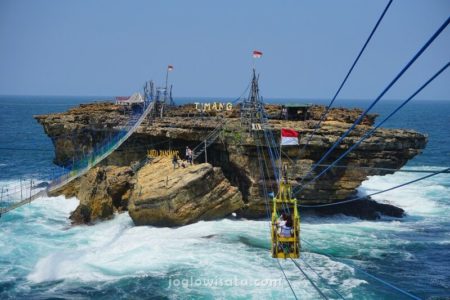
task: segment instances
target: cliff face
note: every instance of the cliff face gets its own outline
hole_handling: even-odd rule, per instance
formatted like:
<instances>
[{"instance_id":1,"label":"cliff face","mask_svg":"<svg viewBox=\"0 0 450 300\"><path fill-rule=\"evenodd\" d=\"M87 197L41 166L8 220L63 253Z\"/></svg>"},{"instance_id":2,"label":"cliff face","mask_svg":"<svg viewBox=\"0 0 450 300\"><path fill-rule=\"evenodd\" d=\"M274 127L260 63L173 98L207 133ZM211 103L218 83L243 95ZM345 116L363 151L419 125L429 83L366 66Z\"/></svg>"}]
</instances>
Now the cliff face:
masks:
<instances>
[{"instance_id":1,"label":"cliff face","mask_svg":"<svg viewBox=\"0 0 450 300\"><path fill-rule=\"evenodd\" d=\"M219 138L207 151L208 163L220 169L230 184L238 188L244 204L238 213L250 217L265 216L265 205L261 195L258 159L255 141L243 129L240 123L238 108L223 113L211 112L202 114L196 111L193 105L186 105L168 111L166 117L144 122L128 140L102 163L103 166L129 166L145 158L148 149L178 149L182 155L186 146L194 148L218 125L219 120L226 117L227 123ZM398 169L420 152L426 145L427 139L425 135L410 130L388 129L380 129L338 164L347 168L335 168L322 177L313 184L307 186L298 197L305 204L327 203L342 200L350 197L356 193L356 188L370 175L385 175L387 171L359 168L372 167ZM65 113L35 116L55 145L55 163L62 165L70 163L72 159L91 150L93 145L100 143L105 138L115 134L126 121L131 111L110 103L82 105ZM273 127L273 136L278 137L282 127L296 129L300 134L300 147L283 147L283 161L289 165L289 173L294 186L302 180L310 168L349 127L362 112L357 109L332 109L304 152L300 152L309 133L313 131L324 109L323 105L310 107L310 119L306 121L288 121L279 119L281 107L269 104L266 108L271 118L269 122ZM347 149L372 127L376 116L370 114L332 153L324 164L330 163ZM269 189L276 189L273 174L269 174ZM305 179L305 183L324 168L319 166L312 175ZM266 149L263 149L266 161L270 164ZM261 138L261 144L265 146L265 141ZM203 162L203 155L197 162ZM131 194L135 192L130 184Z\"/></svg>"},{"instance_id":2,"label":"cliff face","mask_svg":"<svg viewBox=\"0 0 450 300\"><path fill-rule=\"evenodd\" d=\"M146 165L138 171L136 183L131 196L130 203L128 207L130 215L136 225L173 226L185 225L200 220L210 220L224 217L244 207L241 194L237 188L230 185L229 181L225 178L220 168L215 168L206 163L190 166L173 168L170 158L159 158Z\"/></svg>"},{"instance_id":3,"label":"cliff face","mask_svg":"<svg viewBox=\"0 0 450 300\"><path fill-rule=\"evenodd\" d=\"M87 174L73 181L59 190L54 192L54 195L63 194L67 197L71 197L75 196L80 200L80 204L72 214L70 218L74 224L92 223L111 218L115 212L119 212L127 209L129 197L134 184L134 171L129 167L100 166L92 168Z\"/></svg>"}]
</instances>

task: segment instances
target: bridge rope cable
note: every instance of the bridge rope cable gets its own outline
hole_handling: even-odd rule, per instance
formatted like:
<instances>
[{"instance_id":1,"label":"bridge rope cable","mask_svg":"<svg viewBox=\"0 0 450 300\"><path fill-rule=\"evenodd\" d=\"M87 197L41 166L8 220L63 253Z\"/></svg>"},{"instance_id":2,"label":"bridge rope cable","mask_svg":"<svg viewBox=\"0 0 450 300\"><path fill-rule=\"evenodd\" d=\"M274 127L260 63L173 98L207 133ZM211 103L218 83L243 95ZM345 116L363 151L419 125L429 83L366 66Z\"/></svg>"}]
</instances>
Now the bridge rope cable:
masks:
<instances>
[{"instance_id":1,"label":"bridge rope cable","mask_svg":"<svg viewBox=\"0 0 450 300\"><path fill-rule=\"evenodd\" d=\"M315 250L317 254L323 255L331 259L335 260L340 261L350 266L371 278L397 291L413 299L417 300L421 300L422 299L410 293L405 290L390 283L380 278L379 277L369 273L361 268L357 266L353 263L352 262L347 264L347 263L343 262L346 261L350 262L350 260L343 258L337 258L333 255L324 253L311 243L306 240L303 237L301 240L310 246ZM316 251L319 250L319 252Z\"/></svg>"},{"instance_id":2,"label":"bridge rope cable","mask_svg":"<svg viewBox=\"0 0 450 300\"><path fill-rule=\"evenodd\" d=\"M286 204L282 203L282 208L284 213L289 215L291 214L289 206ZM269 153L269 159L271 160L273 168L276 168L272 155L270 157L271 149L270 145L265 144L268 149ZM264 161L265 167L268 175L268 177L270 173L270 169L265 156L264 157L264 153L262 156ZM279 184L279 181L282 179L277 178L277 184ZM266 143L268 143L268 140L266 139L266 135L264 132ZM272 193L274 190L273 185L271 185L272 189ZM274 175L277 176L275 172L274 171ZM277 213L278 215L278 212Z\"/></svg>"},{"instance_id":3,"label":"bridge rope cable","mask_svg":"<svg viewBox=\"0 0 450 300\"><path fill-rule=\"evenodd\" d=\"M412 65L423 53L442 32L446 28L450 22L450 16L446 20L429 39L416 53L408 62L402 69L394 78L384 89L379 95L370 105L355 121L351 126L328 150L316 164L314 164L310 171L307 174L301 181L300 184L316 169L318 164L321 164L336 147L342 142L344 138L348 136L351 131L360 123L367 114L380 100L391 88L403 75Z\"/></svg>"},{"instance_id":4,"label":"bridge rope cable","mask_svg":"<svg viewBox=\"0 0 450 300\"><path fill-rule=\"evenodd\" d=\"M291 290L295 299L297 300L298 298L288 278L285 272L282 267L280 262L278 258L277 261L277 262L279 266L281 271L285 278L289 286L289 287Z\"/></svg>"},{"instance_id":5,"label":"bridge rope cable","mask_svg":"<svg viewBox=\"0 0 450 300\"><path fill-rule=\"evenodd\" d=\"M3 193L3 198L8 197L12 197L13 195L17 195L22 192L25 193L29 188L26 183L30 181L31 180L36 180L32 178L21 178L19 179L23 182L18 184L10 185L4 185L0 187L0 188L4 187L6 191L7 189L7 193ZM64 170L64 167L59 167L58 168L55 173L55 166L52 166L52 170L51 170L53 175L55 175L50 178L51 179L59 176L54 174L64 174L66 171L60 169L63 168ZM170 142L168 139L167 141L163 141L150 144L149 146L152 147ZM33 149L26 149L31 151L35 149ZM123 151L118 149L114 151ZM141 151L134 151L137 152L143 152ZM53 151L55 150L50 150Z\"/></svg>"},{"instance_id":6,"label":"bridge rope cable","mask_svg":"<svg viewBox=\"0 0 450 300\"><path fill-rule=\"evenodd\" d=\"M112 146L123 138L127 133L120 130L117 135L113 138L110 136L105 138L104 141L107 141L107 145L102 144L101 147L95 147L87 156L96 156L96 153L99 152L104 151L109 144L112 144ZM147 106L144 106L144 110L141 114L137 114L133 113L125 127L130 126L133 128L138 122L144 113L146 113L147 109L153 109L148 106L153 106L153 102ZM68 167L62 167L62 170L60 169L52 173L56 176L53 182L58 180L62 177L67 177L70 173L74 166L72 165ZM16 184L16 187L11 187L11 190L15 190L15 193L10 193L9 197L10 196L20 193L20 186ZM250 82L244 91L237 99L232 102L235 103L240 100L247 91L250 86ZM15 149L10 147L2 147L9 150ZM74 134L68 134L65 136L74 136ZM80 160L84 161L88 158L85 157ZM2 193L2 199L4 195L6 198L7 195ZM29 151L26 148L22 150ZM7 190L10 191L9 187ZM66 178L67 180L71 178Z\"/></svg>"},{"instance_id":7,"label":"bridge rope cable","mask_svg":"<svg viewBox=\"0 0 450 300\"><path fill-rule=\"evenodd\" d=\"M304 271L298 262L291 258L291 260L295 265L301 272L304 276L311 284L314 288L320 295L323 299L328 300L328 298L320 289L308 275Z\"/></svg>"},{"instance_id":8,"label":"bridge rope cable","mask_svg":"<svg viewBox=\"0 0 450 300\"><path fill-rule=\"evenodd\" d=\"M300 151L300 153L305 151L306 148L320 127L322 122L324 121L337 97L340 93L356 65L366 48L373 36L385 15L391 5L393 0L390 0L383 11L371 32L353 63L332 99L321 116L313 131L309 136L305 144Z\"/></svg>"},{"instance_id":9,"label":"bridge rope cable","mask_svg":"<svg viewBox=\"0 0 450 300\"><path fill-rule=\"evenodd\" d=\"M253 136L255 143L256 148L258 157L258 163L260 175L260 178L262 182L263 190L263 197L265 202L267 217L269 221L268 226L269 224L269 233L272 229L270 212L268 200L269 199L267 191L267 188L265 180L265 176L264 165L267 169L267 164L264 154L262 150L261 140L258 131L256 131ZM278 259L277 260L278 265L295 299L299 299L298 298L289 279L286 274ZM267 170L267 174L269 177L269 171ZM251 84L246 88L248 89ZM249 134L252 134L251 130ZM253 78L251 82L253 83ZM264 159L264 164L262 163Z\"/></svg>"},{"instance_id":10,"label":"bridge rope cable","mask_svg":"<svg viewBox=\"0 0 450 300\"><path fill-rule=\"evenodd\" d=\"M322 283L323 283L330 288L333 292L337 294L339 298L344 299L343 295L338 292L337 289L334 288L329 284L328 283L313 267L302 258L301 259L306 266L318 276Z\"/></svg>"},{"instance_id":11,"label":"bridge rope cable","mask_svg":"<svg viewBox=\"0 0 450 300\"><path fill-rule=\"evenodd\" d=\"M396 173L394 172L414 173L433 173L437 171L435 170L413 169L397 169L393 168L373 167L368 166L350 165L333 165L333 166L329 164L320 164L319 167L327 167L331 166L333 168L349 169L364 170L369 170L380 171L391 172ZM282 154L293 164L297 163L292 159L290 158L288 154L283 151L282 150ZM445 171L447 172L442 172L445 173L450 173L450 171Z\"/></svg>"},{"instance_id":12,"label":"bridge rope cable","mask_svg":"<svg viewBox=\"0 0 450 300\"><path fill-rule=\"evenodd\" d=\"M265 165L268 177L270 173L268 165L265 156L262 150L261 151L262 146L260 142L261 137L259 135L259 131L256 131L254 138L258 154L258 160L259 168L263 183L263 189L264 197L266 204L267 217L270 221L270 219L267 190L265 182L265 178L264 167ZM277 262L295 298L298 299L296 294L279 260L277 258ZM270 152L272 150L270 142L266 134L266 131L262 131L264 132L264 139L269 152L269 156L272 161L272 165L276 168L276 165L273 164L273 157ZM264 107L259 108L261 125L267 123L264 117ZM322 295L324 294L317 287L314 283L302 270L302 272L307 279L308 279L315 289L318 289L318 292ZM264 165L262 164L261 157L264 161ZM269 224L270 230L271 228L270 222ZM285 207L282 208L286 211Z\"/></svg>"},{"instance_id":13,"label":"bridge rope cable","mask_svg":"<svg viewBox=\"0 0 450 300\"><path fill-rule=\"evenodd\" d=\"M205 144L205 141L210 141L208 140L214 139L215 140L222 129L229 121L229 119L222 118L224 119L221 119L218 125L204 137L202 142L201 142L192 149L193 156L196 156L194 159L200 156L195 153L199 150L201 150L201 154L204 150L204 147L201 146ZM246 94L250 87L251 83L249 81L249 83L239 97L232 101L231 103L234 104L240 101L245 94ZM207 147L209 146L208 144Z\"/></svg>"},{"instance_id":14,"label":"bridge rope cable","mask_svg":"<svg viewBox=\"0 0 450 300\"><path fill-rule=\"evenodd\" d=\"M278 151L273 151L273 149L277 149L277 146L271 130L268 130L268 120L266 112L264 106L263 102L261 100L261 106L257 109L260 117L260 122L262 126L265 141L269 154L269 158L271 162L274 173L276 180L278 185L281 180L281 170L277 171L276 160L280 159ZM283 203L282 204L282 208L285 214L291 214L289 206ZM268 177L270 173L268 165L265 157L263 154L264 161L266 168Z\"/></svg>"},{"instance_id":15,"label":"bridge rope cable","mask_svg":"<svg viewBox=\"0 0 450 300\"><path fill-rule=\"evenodd\" d=\"M320 290L310 278L305 273L299 264L292 259L291 259L296 265L303 274L310 282L318 292L320 295L326 299L328 298L320 291ZM430 177L434 175L432 174L425 177ZM400 77L399 75L397 79ZM283 274L285 274L284 272L283 270ZM280 266L281 268L281 263ZM362 120L362 117L361 118ZM287 277L286 278L287 280Z\"/></svg>"},{"instance_id":16,"label":"bridge rope cable","mask_svg":"<svg viewBox=\"0 0 450 300\"><path fill-rule=\"evenodd\" d=\"M270 175L270 169L265 156L264 157L264 152L262 151L263 154L262 155L264 161L265 169L266 170L268 179L269 179ZM270 185L271 189L271 191L273 194L275 189L274 186L273 182L272 180ZM270 157L270 154L269 155Z\"/></svg>"},{"instance_id":17,"label":"bridge rope cable","mask_svg":"<svg viewBox=\"0 0 450 300\"><path fill-rule=\"evenodd\" d=\"M268 122L268 116L265 110L264 103L261 96L261 107L259 108L260 120L264 134L265 139L268 146L269 154L277 183L279 183L281 179L281 170L278 170L276 163L277 160L281 159L280 154L278 150L278 145L275 140L273 133L268 127L271 127Z\"/></svg>"},{"instance_id":18,"label":"bridge rope cable","mask_svg":"<svg viewBox=\"0 0 450 300\"><path fill-rule=\"evenodd\" d=\"M259 136L256 132L257 137L256 138L254 137L255 142L257 150L258 160L259 169L260 173L260 176L262 180L263 188L263 196L265 201L267 217L269 221L269 233L271 230L271 221L269 205L268 201L269 197L268 196L267 189L265 181L264 165L265 165L267 168L267 164L261 149L261 145L260 143ZM277 262L280 269L284 277L287 282L290 289L295 299L299 299L298 298L293 288L291 283L285 272L278 259L277 258ZM262 158L264 158L264 164L263 166L262 162Z\"/></svg>"},{"instance_id":19,"label":"bridge rope cable","mask_svg":"<svg viewBox=\"0 0 450 300\"><path fill-rule=\"evenodd\" d=\"M260 173L263 177L263 191L265 199L268 217L269 218L268 200L267 190L265 182L265 178L263 166L261 161L261 157L263 158L265 167L268 175L270 174L267 162L265 156L263 152L260 148L262 148L260 141L259 131L256 131L255 135L256 135L255 143L256 143L258 155L258 160L260 168ZM303 273L304 276L324 299L328 299L320 289L295 261L291 257L291 259L299 270ZM295 292L289 280L278 259L277 260L280 268L292 291L295 298L297 299ZM339 295L343 298L337 291L326 282L323 279L320 275L318 275L329 288L333 290ZM270 146L269 141L265 135L266 146L270 152ZM289 208L287 205L288 213L290 214ZM283 208L286 214L286 207Z\"/></svg>"},{"instance_id":20,"label":"bridge rope cable","mask_svg":"<svg viewBox=\"0 0 450 300\"><path fill-rule=\"evenodd\" d=\"M334 161L331 165L327 167L312 179L303 185L296 193L296 194L302 191L307 186L315 181L329 170L340 161L347 155L356 148L366 139L370 136L382 125L393 116L408 103L428 85L435 79L450 66L450 62L449 62L437 72L429 79L418 89L408 98L404 101L386 117L370 130L363 135L359 140L350 147Z\"/></svg>"},{"instance_id":21,"label":"bridge rope cable","mask_svg":"<svg viewBox=\"0 0 450 300\"><path fill-rule=\"evenodd\" d=\"M0 150L21 151L32 151L53 152L55 148L37 148L17 147L0 147ZM99 129L95 129L95 128L90 131L97 133L99 132L104 133L108 133L108 135L105 135L100 142L95 145L96 146L104 144L106 142L111 139L114 135L110 130L115 128ZM69 138L73 139L74 137L78 137L80 136L80 132L75 132L77 133L70 133L59 135L58 134L58 139L65 138ZM117 130L117 128L115 134L119 134L123 130ZM128 125L128 123L123 124L119 127L124 127ZM93 147L92 151L96 150L96 147ZM116 151L122 151L117 149Z\"/></svg>"},{"instance_id":22,"label":"bridge rope cable","mask_svg":"<svg viewBox=\"0 0 450 300\"><path fill-rule=\"evenodd\" d=\"M275 141L271 130L267 130L266 126L265 125L263 129L264 133L264 138L265 138L268 149L269 156L277 183L279 183L281 179L281 175L276 166L276 162L278 159L278 155L277 151L274 151Z\"/></svg>"},{"instance_id":23,"label":"bridge rope cable","mask_svg":"<svg viewBox=\"0 0 450 300\"><path fill-rule=\"evenodd\" d=\"M412 184L417 182L440 174L447 173L450 171L450 167L445 169L441 170L425 176L412 180L396 186L380 191L372 193L367 195L346 200L333 203L324 204L316 205L304 205L300 204L298 205L299 207L310 208L315 208L331 206L339 205L356 201L366 199L369 197L384 193L390 191Z\"/></svg>"},{"instance_id":24,"label":"bridge rope cable","mask_svg":"<svg viewBox=\"0 0 450 300\"><path fill-rule=\"evenodd\" d=\"M53 152L55 151L54 147L53 149L38 148L33 148L13 147L0 147L0 150L11 151L25 151L38 152L36 151L43 152ZM126 150L120 149L116 149L115 152L125 152L138 153L143 151L141 150L147 150L148 148L141 145L136 145L138 146L128 146ZM154 146L160 144L168 143L170 141L162 141L164 142L160 142L149 145L150 146Z\"/></svg>"},{"instance_id":25,"label":"bridge rope cable","mask_svg":"<svg viewBox=\"0 0 450 300\"><path fill-rule=\"evenodd\" d=\"M258 158L258 162L260 174L260 176L262 180L263 186L263 196L265 201L267 217L269 221L269 233L271 230L271 221L269 205L268 200L268 196L267 189L265 181L264 165L262 163L262 157L264 157L264 155L261 149L261 145L259 140L259 136L256 138L254 137L255 142L257 150ZM284 277L287 282L290 289L295 299L299 299L298 298L293 288L291 283L285 272L278 259L277 258L277 262L280 269ZM268 166L267 165L264 158L264 162L266 166Z\"/></svg>"},{"instance_id":26,"label":"bridge rope cable","mask_svg":"<svg viewBox=\"0 0 450 300\"><path fill-rule=\"evenodd\" d=\"M57 177L64 176L64 174L68 174L73 168L72 164L68 167L60 167L63 168L51 172ZM48 149L35 149L25 148L5 147L1 147L0 150L10 150L15 151L13 150L32 151L55 151ZM21 188L19 184L7 187L7 191L17 191L14 193L10 193L9 196L20 193ZM243 96L248 90L250 86L250 82L246 88L240 96L231 103L235 103L240 100ZM97 151L102 149L96 145L89 155L95 155L95 152L99 152ZM133 120L133 122L129 121L125 126L131 126L134 121L138 122L139 118ZM133 114L130 119L143 116L138 114ZM104 141L108 141L109 144L111 140L111 136L106 137ZM163 143L167 143L169 141L162 141L164 142L153 144L152 146ZM74 134L67 134L66 136L74 136ZM2 196L8 196L8 194L2 193ZM118 135L122 136L121 135L122 131L119 131ZM121 151L117 149L113 151ZM87 159L85 157L80 160ZM212 134L210 133L208 137Z\"/></svg>"},{"instance_id":27,"label":"bridge rope cable","mask_svg":"<svg viewBox=\"0 0 450 300\"><path fill-rule=\"evenodd\" d=\"M255 138L254 138L257 150L258 162L259 169L261 182L262 182L263 190L263 196L265 200L267 217L270 221L270 211L268 202L269 196L268 197L267 187L265 179L265 175L264 166L262 162L264 155L262 152L261 147L259 140L259 137ZM264 159L264 164L265 162L265 157Z\"/></svg>"},{"instance_id":28,"label":"bridge rope cable","mask_svg":"<svg viewBox=\"0 0 450 300\"><path fill-rule=\"evenodd\" d=\"M257 146L258 150L259 163L260 173L264 177L262 178L263 184L263 190L266 208L267 216L269 220L269 233L271 229L270 212L268 200L268 196L267 189L265 182L265 178L264 171L261 161L261 150L259 146ZM280 269L295 299L299 299L298 298L289 279L286 274L278 259L277 258L277 262ZM262 155L264 155L263 152Z\"/></svg>"},{"instance_id":29,"label":"bridge rope cable","mask_svg":"<svg viewBox=\"0 0 450 300\"><path fill-rule=\"evenodd\" d=\"M149 102L144 101L142 113L137 116L132 116L122 130L117 133L114 137L109 138L107 142L98 147L93 151L77 162L77 165L72 164L70 168L64 170L63 174L53 179L44 190L37 190L35 194L31 196L31 188L30 191L30 195L26 198L8 207L0 209L0 215L8 212L32 201L49 192L56 190L85 174L93 167L103 160L124 143L136 130L148 115L154 109L154 101Z\"/></svg>"}]
</instances>

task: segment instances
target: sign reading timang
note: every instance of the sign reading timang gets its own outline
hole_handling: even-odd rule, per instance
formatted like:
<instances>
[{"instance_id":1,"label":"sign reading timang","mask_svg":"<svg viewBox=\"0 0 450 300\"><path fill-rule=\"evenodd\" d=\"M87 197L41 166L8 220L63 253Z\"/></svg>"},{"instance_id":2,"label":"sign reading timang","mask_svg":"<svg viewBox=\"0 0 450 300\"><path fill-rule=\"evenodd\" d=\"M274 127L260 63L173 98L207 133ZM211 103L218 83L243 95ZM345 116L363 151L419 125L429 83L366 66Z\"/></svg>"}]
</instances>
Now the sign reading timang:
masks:
<instances>
[{"instance_id":1,"label":"sign reading timang","mask_svg":"<svg viewBox=\"0 0 450 300\"><path fill-rule=\"evenodd\" d=\"M231 111L233 108L233 104L230 102L227 103L223 102L215 102L205 103L195 102L195 109L198 111L204 111L202 112L211 111Z\"/></svg>"},{"instance_id":2,"label":"sign reading timang","mask_svg":"<svg viewBox=\"0 0 450 300\"><path fill-rule=\"evenodd\" d=\"M179 150L162 150L150 149L149 151L148 149L147 156L150 157L154 158L159 157L168 157L179 156Z\"/></svg>"}]
</instances>

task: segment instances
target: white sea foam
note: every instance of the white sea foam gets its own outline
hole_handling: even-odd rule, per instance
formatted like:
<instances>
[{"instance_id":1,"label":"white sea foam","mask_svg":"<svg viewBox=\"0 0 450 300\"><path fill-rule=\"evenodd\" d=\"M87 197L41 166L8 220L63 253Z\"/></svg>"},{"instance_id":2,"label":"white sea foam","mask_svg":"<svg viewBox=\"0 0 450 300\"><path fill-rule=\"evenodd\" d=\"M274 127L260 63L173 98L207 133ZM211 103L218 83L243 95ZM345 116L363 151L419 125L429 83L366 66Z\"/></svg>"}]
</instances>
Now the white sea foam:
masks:
<instances>
[{"instance_id":1,"label":"white sea foam","mask_svg":"<svg viewBox=\"0 0 450 300\"><path fill-rule=\"evenodd\" d=\"M67 218L78 204L78 199L41 198L12 213L22 220L1 229L5 235L0 235L0 246L5 256L21 264L23 269L28 271L27 279L34 283L58 280L91 282L116 280L124 278L150 276L168 283L172 279L201 278L242 279L246 280L282 278L282 288L228 287L217 288L211 287L167 288L167 294L173 294L177 297L196 292L223 298L237 297L262 298L288 296L290 292L276 262L269 255L269 229L267 221L225 220L198 223L178 228L157 228L149 226L135 227L127 213L117 215L114 219L91 226L71 226ZM362 287L370 283L365 277L357 277L352 267L314 252L332 250L338 255L343 252L346 256L367 257L382 259L387 255L397 255L392 251L398 251L405 261L415 261L415 256L404 248L410 242L397 236L415 231L408 221L400 220L364 221L354 218L340 216L324 218L309 217L302 219L302 237L315 245L319 250L303 244L303 257L328 283L334 285L345 297L357 297L361 295ZM377 200L385 200L405 208L409 214L424 216L436 214L441 205L437 195L448 189L437 177L425 182L420 182L418 187L408 186L396 193L388 194ZM294 288L305 299L317 299L317 293L290 261L280 261ZM361 191L368 193L386 188L415 178L413 174L394 175L382 177L373 177L363 184ZM421 204L400 199L401 193L416 201L421 198ZM319 280L314 273L304 268L315 281ZM1 275L9 276L5 270ZM426 203L426 208L420 207Z\"/></svg>"},{"instance_id":2,"label":"white sea foam","mask_svg":"<svg viewBox=\"0 0 450 300\"><path fill-rule=\"evenodd\" d=\"M425 180L420 181L398 189L377 195L372 198L380 202L389 203L401 207L410 215L425 216L435 215L442 213L442 209L446 209L450 203L450 190L446 183L450 182L450 174L440 174ZM398 172L394 174L382 176L373 176L363 183L359 190L363 194L369 194L378 191L390 188L397 185L416 179L423 176L423 174L413 173L404 173Z\"/></svg>"},{"instance_id":3,"label":"white sea foam","mask_svg":"<svg viewBox=\"0 0 450 300\"><path fill-rule=\"evenodd\" d=\"M215 222L203 222L174 229L149 227L145 226L139 227L133 227L127 213L118 216L113 220L89 227L73 228L77 232L73 238L79 240L83 240L88 243L76 249L68 249L63 255L53 254L40 261L30 279L35 281L52 280L66 278L76 278L80 280L91 280L140 274L144 271L148 271L154 275L162 274L173 265L186 265L191 266L208 264L212 258L220 259L224 251L212 252L208 246L216 243L218 238L222 240L226 225L219 228ZM223 246L230 245L225 241L217 243ZM49 265L57 265L50 269ZM76 255L71 255L72 251Z\"/></svg>"},{"instance_id":4,"label":"white sea foam","mask_svg":"<svg viewBox=\"0 0 450 300\"><path fill-rule=\"evenodd\" d=\"M238 221L226 220L198 223L178 228L158 228L147 226L134 227L128 215L123 213L112 220L93 226L72 227L73 234L70 239L76 242L73 247L67 247L53 252L38 260L27 278L34 282L61 280L94 281L114 280L129 277L149 276L166 279L201 278L220 278L224 280L235 278L249 282L253 280L282 279L283 287L270 289L266 288L251 289L244 286L233 287L227 290L218 290L211 287L211 295L232 297L236 296L267 297L273 293L284 293L286 284L275 260L269 257L267 221ZM310 263L314 265L321 265L320 274L332 282L339 282L340 278L351 274L351 269L343 264L334 262L325 256L316 256ZM296 290L302 291L302 298L313 299L317 296L312 286L302 278L299 272L291 262L287 261L283 265ZM346 291L361 284L360 280L346 281ZM183 292L179 290L170 292Z\"/></svg>"},{"instance_id":5,"label":"white sea foam","mask_svg":"<svg viewBox=\"0 0 450 300\"><path fill-rule=\"evenodd\" d=\"M37 187L38 185L43 183L45 181L34 179L28 179L26 180L6 180L0 181L0 191L2 195L2 205L6 206L10 205L37 193L45 187Z\"/></svg>"}]
</instances>

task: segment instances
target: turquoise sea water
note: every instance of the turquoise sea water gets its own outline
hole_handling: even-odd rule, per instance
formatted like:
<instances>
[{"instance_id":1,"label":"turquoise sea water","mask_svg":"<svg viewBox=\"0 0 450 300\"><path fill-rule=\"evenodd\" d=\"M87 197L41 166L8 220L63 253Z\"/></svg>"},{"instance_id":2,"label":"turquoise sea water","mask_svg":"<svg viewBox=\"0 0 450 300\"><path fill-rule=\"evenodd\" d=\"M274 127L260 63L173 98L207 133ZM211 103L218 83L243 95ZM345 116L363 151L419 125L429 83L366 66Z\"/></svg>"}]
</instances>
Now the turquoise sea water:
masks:
<instances>
[{"instance_id":1,"label":"turquoise sea water","mask_svg":"<svg viewBox=\"0 0 450 300\"><path fill-rule=\"evenodd\" d=\"M278 266L266 250L269 246L268 223L264 221L224 220L198 223L178 228L134 227L130 218L126 213L96 225L71 227L68 217L78 204L78 200L59 197L40 199L0 218L0 299L85 299L89 298L102 299L118 298L123 299L190 299L243 299L292 298L291 292ZM402 207L408 212L404 219L384 218L375 222L340 216L321 218L305 214L302 219L302 237L311 244L303 244L303 258L317 273L305 266L305 270L330 299L337 299L337 295L318 279L318 274L347 299L404 299L402 295L380 284L350 265L354 264L424 299L448 299L450 295L450 174L443 174L404 188L376 196L375 199ZM33 179L37 182L47 179L52 168L53 148L50 141L31 115L62 111L77 104L95 100L95 97L11 97L1 96L0 101L0 186L18 185L20 178ZM450 165L450 101L416 101L407 106L385 127L400 128L411 128L429 135L429 144L423 154L410 161L405 168L439 169ZM370 177L359 189L362 194L384 189L420 177L424 174L396 173L392 175ZM299 299L320 299L319 295L290 261L280 261ZM383 101L373 111L384 115L397 105L397 101ZM369 102L353 101L339 101L336 106L366 107ZM330 260L324 253L336 257Z\"/></svg>"}]
</instances>

